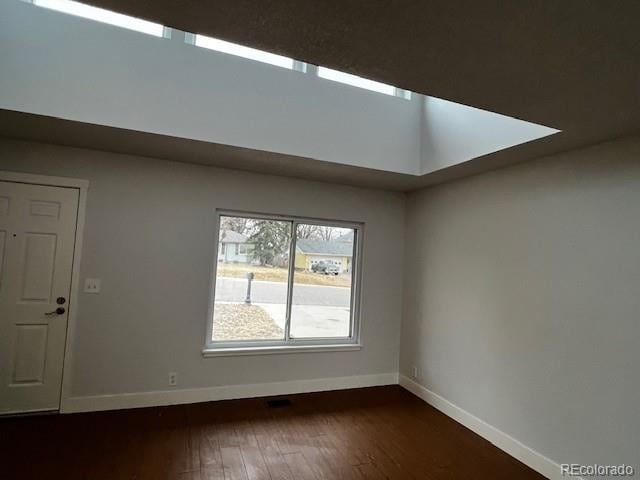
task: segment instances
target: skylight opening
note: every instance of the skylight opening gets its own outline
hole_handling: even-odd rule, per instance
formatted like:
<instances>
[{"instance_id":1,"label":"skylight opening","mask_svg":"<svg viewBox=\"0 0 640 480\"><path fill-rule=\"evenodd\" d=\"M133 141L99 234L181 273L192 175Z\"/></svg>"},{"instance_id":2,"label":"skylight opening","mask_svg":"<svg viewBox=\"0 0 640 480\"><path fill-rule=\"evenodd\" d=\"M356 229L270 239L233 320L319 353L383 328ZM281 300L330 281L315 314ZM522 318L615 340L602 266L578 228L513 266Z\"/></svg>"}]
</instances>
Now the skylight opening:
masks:
<instances>
[{"instance_id":1,"label":"skylight opening","mask_svg":"<svg viewBox=\"0 0 640 480\"><path fill-rule=\"evenodd\" d=\"M133 17L117 13L104 9L87 5L71 0L33 0L30 2L37 6L80 17L111 25L158 37L165 37L165 27L162 25Z\"/></svg>"},{"instance_id":2,"label":"skylight opening","mask_svg":"<svg viewBox=\"0 0 640 480\"><path fill-rule=\"evenodd\" d=\"M361 77L343 72L319 66L318 69L318 76L322 78L349 85L392 96L397 96L396 87L386 84Z\"/></svg>"},{"instance_id":3,"label":"skylight opening","mask_svg":"<svg viewBox=\"0 0 640 480\"><path fill-rule=\"evenodd\" d=\"M286 57L260 50L202 35L194 35L193 44L199 47L205 48L228 54L237 56L256 61L292 70L294 69L294 59Z\"/></svg>"}]
</instances>

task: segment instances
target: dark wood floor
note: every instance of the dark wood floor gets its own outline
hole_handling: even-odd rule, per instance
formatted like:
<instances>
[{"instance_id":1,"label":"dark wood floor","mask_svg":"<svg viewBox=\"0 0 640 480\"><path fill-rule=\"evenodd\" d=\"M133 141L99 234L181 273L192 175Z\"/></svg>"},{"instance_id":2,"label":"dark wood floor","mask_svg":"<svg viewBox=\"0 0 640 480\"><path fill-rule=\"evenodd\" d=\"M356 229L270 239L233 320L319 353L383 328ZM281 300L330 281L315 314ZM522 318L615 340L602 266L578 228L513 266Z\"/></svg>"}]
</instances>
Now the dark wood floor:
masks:
<instances>
[{"instance_id":1,"label":"dark wood floor","mask_svg":"<svg viewBox=\"0 0 640 480\"><path fill-rule=\"evenodd\" d=\"M290 396L292 407L269 408L263 398L99 413L12 418L0 419L0 477L7 479L151 479L155 480L306 479L539 479L543 477L399 387L394 386Z\"/></svg>"}]
</instances>

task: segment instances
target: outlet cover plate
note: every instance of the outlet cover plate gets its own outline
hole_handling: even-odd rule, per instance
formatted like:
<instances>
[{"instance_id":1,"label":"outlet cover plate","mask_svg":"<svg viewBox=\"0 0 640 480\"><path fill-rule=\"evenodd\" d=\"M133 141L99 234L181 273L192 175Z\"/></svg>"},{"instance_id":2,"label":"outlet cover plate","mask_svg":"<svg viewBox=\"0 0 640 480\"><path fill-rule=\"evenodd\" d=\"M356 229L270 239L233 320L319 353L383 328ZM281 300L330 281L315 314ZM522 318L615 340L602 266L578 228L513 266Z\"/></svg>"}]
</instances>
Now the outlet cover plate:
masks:
<instances>
[{"instance_id":1,"label":"outlet cover plate","mask_svg":"<svg viewBox=\"0 0 640 480\"><path fill-rule=\"evenodd\" d=\"M84 291L86 293L95 294L99 294L101 290L101 281L100 279L90 278L86 278L85 280Z\"/></svg>"}]
</instances>

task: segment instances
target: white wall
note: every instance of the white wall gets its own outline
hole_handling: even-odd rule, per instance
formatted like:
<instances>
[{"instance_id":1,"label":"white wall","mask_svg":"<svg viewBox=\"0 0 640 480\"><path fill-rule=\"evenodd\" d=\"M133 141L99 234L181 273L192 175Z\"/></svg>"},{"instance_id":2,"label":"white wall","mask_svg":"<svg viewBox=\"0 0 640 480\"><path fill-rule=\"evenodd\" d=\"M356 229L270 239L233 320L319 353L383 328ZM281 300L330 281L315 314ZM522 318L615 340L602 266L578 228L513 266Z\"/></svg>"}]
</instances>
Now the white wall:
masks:
<instances>
[{"instance_id":1,"label":"white wall","mask_svg":"<svg viewBox=\"0 0 640 480\"><path fill-rule=\"evenodd\" d=\"M636 464L639 468L640 400L640 176L640 137L604 144L479 175L409 195L407 207L405 301L401 348L401 373L410 376L414 365L418 367L420 384L558 463Z\"/></svg>"},{"instance_id":2,"label":"white wall","mask_svg":"<svg viewBox=\"0 0 640 480\"><path fill-rule=\"evenodd\" d=\"M344 164L414 174L419 173L421 100L416 96L410 101L357 88L273 66L185 44L183 32L176 32L170 41L37 7L17 0L0 1L0 108L44 115L90 123L295 155Z\"/></svg>"},{"instance_id":3,"label":"white wall","mask_svg":"<svg viewBox=\"0 0 640 480\"><path fill-rule=\"evenodd\" d=\"M80 294L77 331L73 342L72 395L77 396L168 390L168 372L178 372L180 388L189 388L388 373L397 373L402 289L402 250L392 255L380 254L402 241L405 195L151 159L5 139L0 141L0 169L88 179L90 183L80 278L102 278L102 294L94 295ZM362 350L353 352L316 353L218 358L203 358L211 270L215 259L214 211L218 208L286 214L364 222L364 265L362 289Z\"/></svg>"},{"instance_id":4,"label":"white wall","mask_svg":"<svg viewBox=\"0 0 640 480\"><path fill-rule=\"evenodd\" d=\"M468 161L475 158L553 134L559 131L555 129L472 107L429 96L424 96L421 153L421 173L426 174Z\"/></svg>"}]
</instances>

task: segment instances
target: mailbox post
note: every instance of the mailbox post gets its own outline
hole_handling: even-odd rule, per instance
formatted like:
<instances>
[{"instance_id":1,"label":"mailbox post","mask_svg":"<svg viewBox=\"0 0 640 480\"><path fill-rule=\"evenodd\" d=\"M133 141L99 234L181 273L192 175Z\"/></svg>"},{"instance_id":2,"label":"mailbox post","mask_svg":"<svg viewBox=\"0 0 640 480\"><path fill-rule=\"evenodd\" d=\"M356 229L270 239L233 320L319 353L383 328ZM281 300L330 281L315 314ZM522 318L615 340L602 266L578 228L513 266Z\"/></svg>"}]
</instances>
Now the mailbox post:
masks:
<instances>
[{"instance_id":1,"label":"mailbox post","mask_svg":"<svg viewBox=\"0 0 640 480\"><path fill-rule=\"evenodd\" d=\"M247 290L246 294L245 303L247 305L251 305L252 301L251 300L251 284L254 278L254 273L252 272L248 272L246 273L247 283Z\"/></svg>"}]
</instances>

